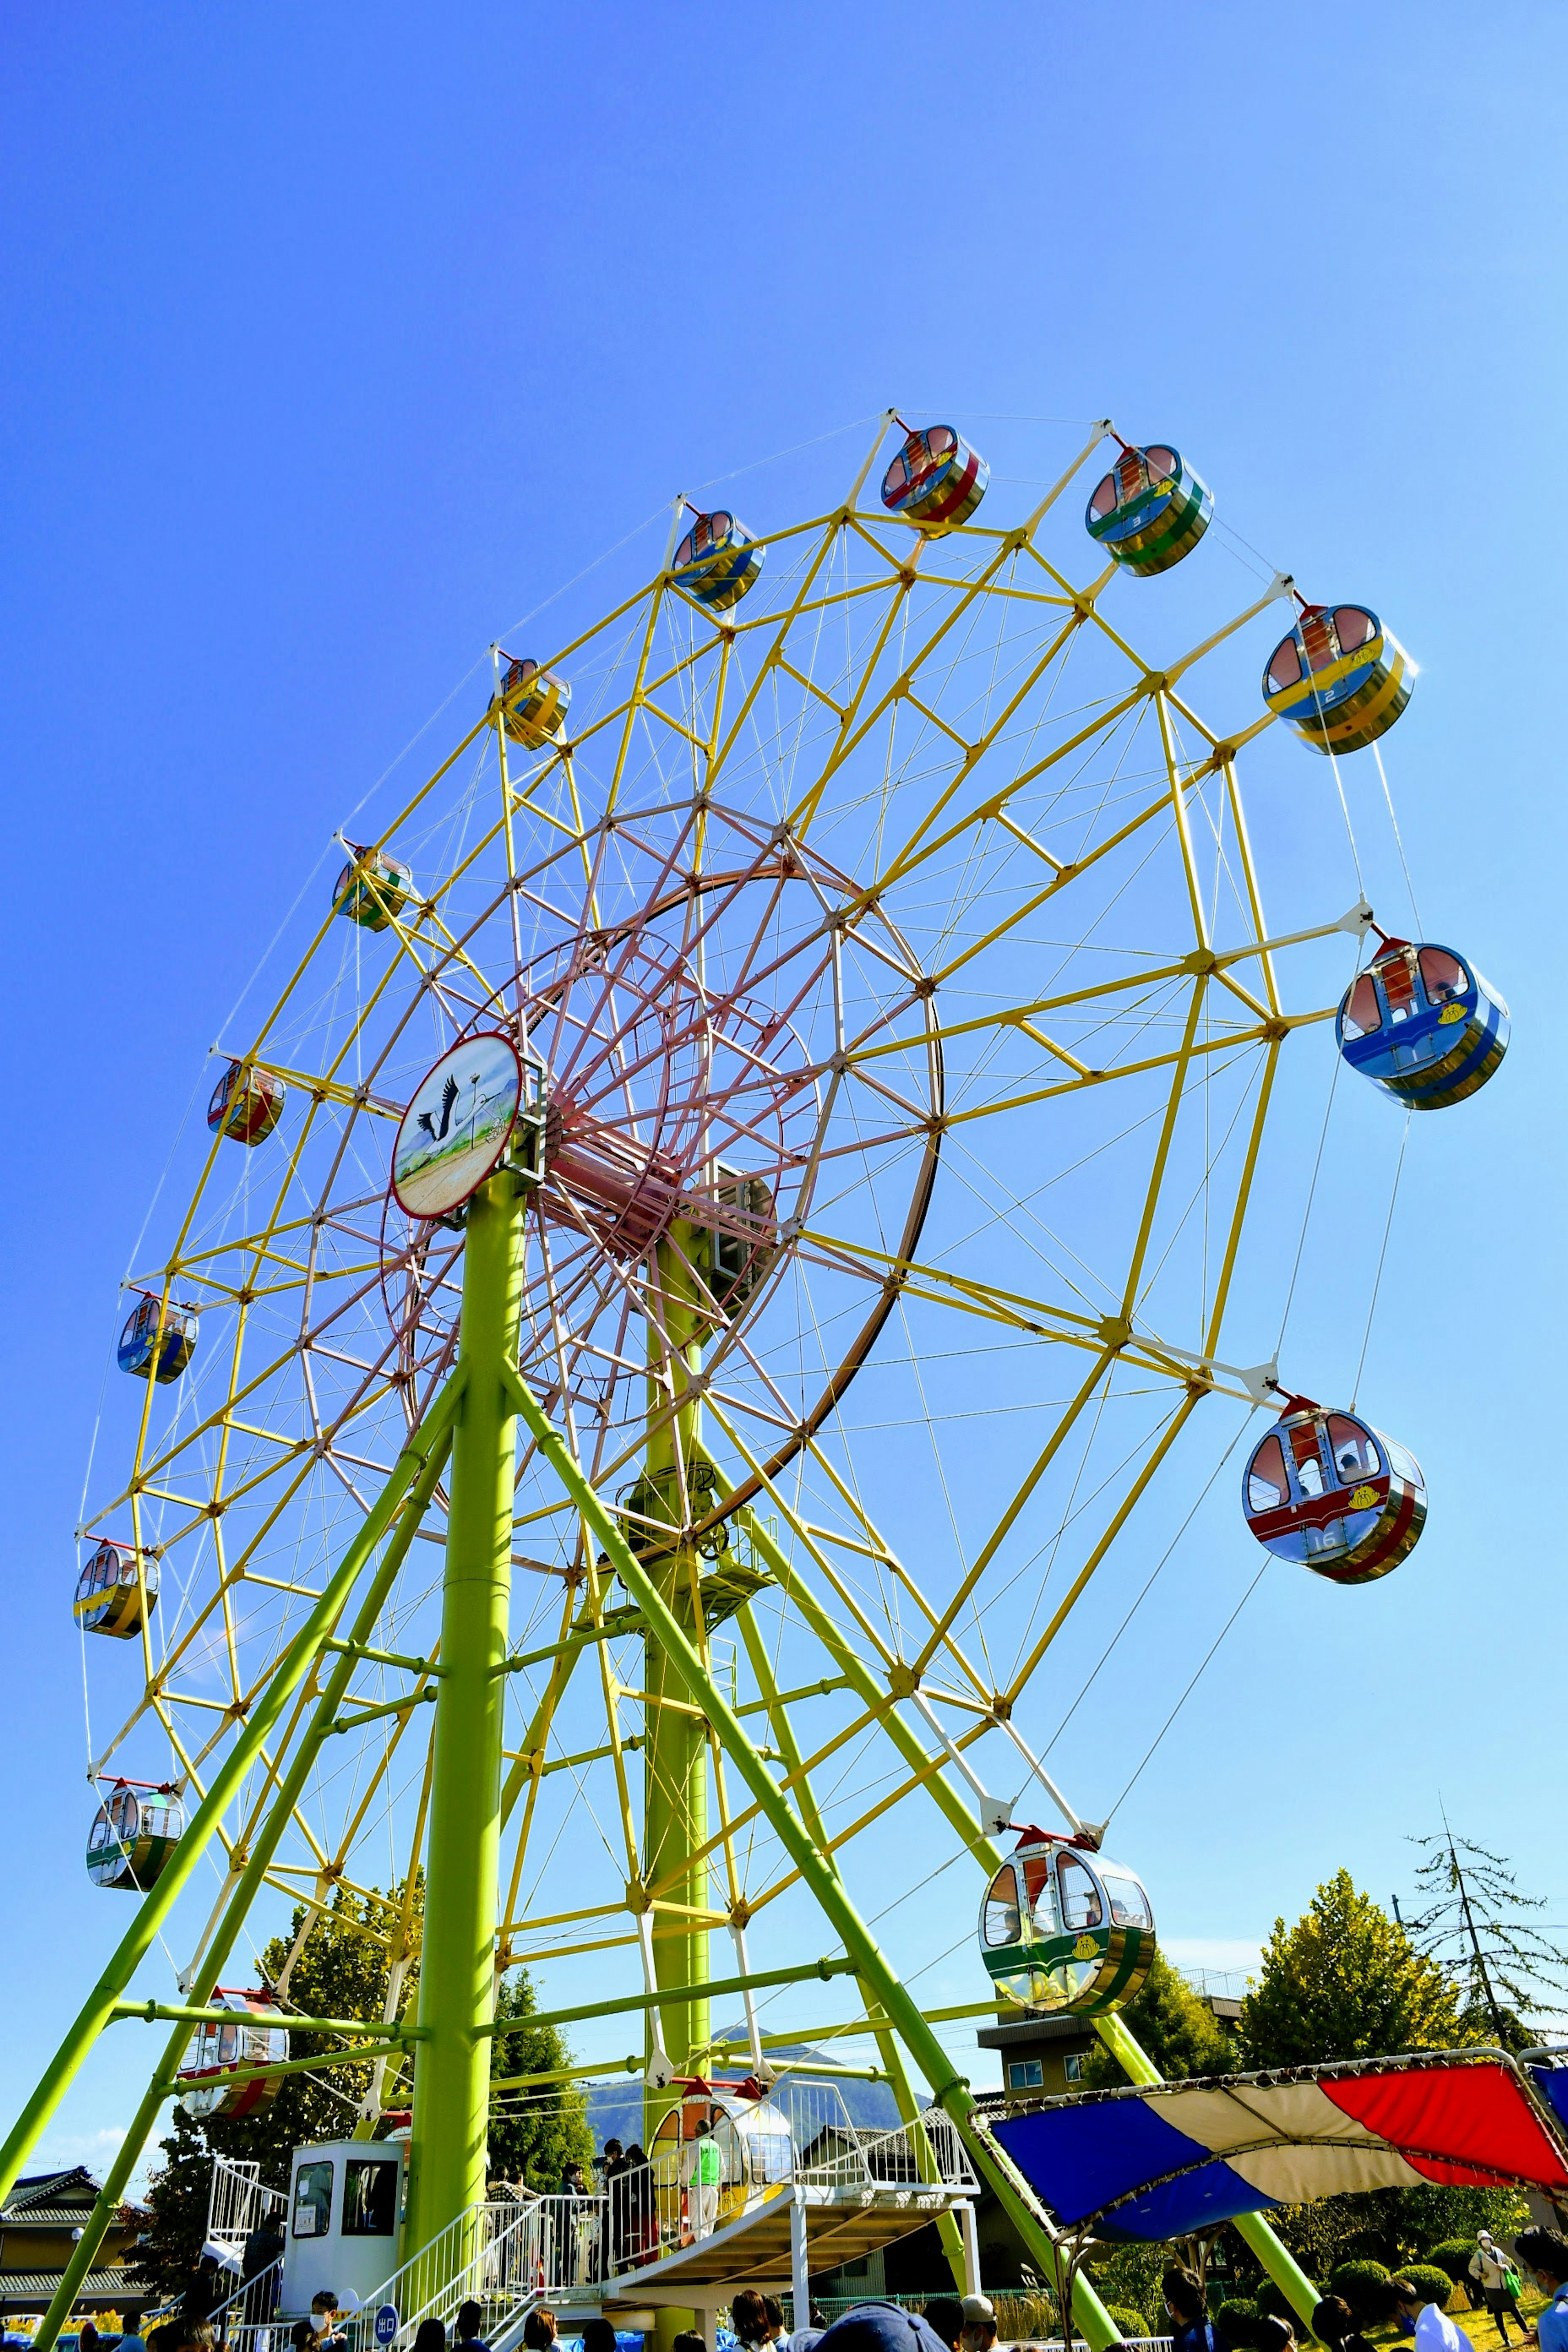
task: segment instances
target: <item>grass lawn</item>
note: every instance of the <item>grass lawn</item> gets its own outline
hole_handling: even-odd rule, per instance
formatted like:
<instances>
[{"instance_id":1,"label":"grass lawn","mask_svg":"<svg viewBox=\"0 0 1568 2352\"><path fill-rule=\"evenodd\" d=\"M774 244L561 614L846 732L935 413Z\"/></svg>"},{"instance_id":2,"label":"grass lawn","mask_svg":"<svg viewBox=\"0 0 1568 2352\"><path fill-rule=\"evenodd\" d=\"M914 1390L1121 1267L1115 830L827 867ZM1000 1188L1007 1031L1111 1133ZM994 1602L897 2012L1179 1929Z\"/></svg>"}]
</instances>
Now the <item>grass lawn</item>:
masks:
<instances>
[{"instance_id":1,"label":"grass lawn","mask_svg":"<svg viewBox=\"0 0 1568 2352\"><path fill-rule=\"evenodd\" d=\"M1477 2348L1477 2352L1501 2352L1497 2321L1489 2311L1471 2311L1462 2292L1457 2289L1445 2314ZM1520 2307L1531 2326L1545 2299L1527 2289L1520 2295ZM1409 2344L1409 2337L1399 2338L1390 2326L1381 2326L1365 2330L1371 2341L1378 2345ZM1508 2324L1510 2342L1518 2346L1521 2332L1510 2317Z\"/></svg>"}]
</instances>

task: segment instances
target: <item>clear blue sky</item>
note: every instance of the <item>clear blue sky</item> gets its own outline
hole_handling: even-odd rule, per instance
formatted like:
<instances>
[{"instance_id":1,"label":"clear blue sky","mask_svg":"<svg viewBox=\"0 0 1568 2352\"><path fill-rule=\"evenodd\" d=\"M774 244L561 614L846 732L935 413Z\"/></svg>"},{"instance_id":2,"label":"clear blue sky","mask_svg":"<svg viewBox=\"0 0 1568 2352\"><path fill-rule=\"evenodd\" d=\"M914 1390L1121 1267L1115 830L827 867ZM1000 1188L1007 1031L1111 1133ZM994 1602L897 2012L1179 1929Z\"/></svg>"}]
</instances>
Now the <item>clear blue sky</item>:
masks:
<instances>
[{"instance_id":1,"label":"clear blue sky","mask_svg":"<svg viewBox=\"0 0 1568 2352\"><path fill-rule=\"evenodd\" d=\"M897 401L964 418L1112 416L1193 452L1238 530L1328 593L1370 597L1423 664L1418 698L1396 739L1404 831L1432 932L1470 950L1511 1000L1516 1044L1485 1100L1420 1126L1374 1345L1384 1420L1419 1430L1443 1506L1411 1566L1364 1597L1271 1585L1243 1620L1123 1822L1183 1947L1247 1950L1342 1861L1382 1898L1410 1881L1405 1837L1438 1813L1510 1854L1566 1920L1559 1700L1563 1092L1560 1069L1562 530L1558 514L1568 18L1550 5L1393 5L1334 13L1055 1L968 6L309 8L10 8L0 76L4 696L9 906L5 1230L8 1233L5 1918L0 2110L8 2114L121 1919L80 1867L87 1818L70 1538L121 1273L173 1132L226 1011L330 832L495 635L672 495ZM101 2157L147 2036L73 2097L46 2155ZM1161 1619L1093 1744L1134 1742L1171 1624Z\"/></svg>"}]
</instances>

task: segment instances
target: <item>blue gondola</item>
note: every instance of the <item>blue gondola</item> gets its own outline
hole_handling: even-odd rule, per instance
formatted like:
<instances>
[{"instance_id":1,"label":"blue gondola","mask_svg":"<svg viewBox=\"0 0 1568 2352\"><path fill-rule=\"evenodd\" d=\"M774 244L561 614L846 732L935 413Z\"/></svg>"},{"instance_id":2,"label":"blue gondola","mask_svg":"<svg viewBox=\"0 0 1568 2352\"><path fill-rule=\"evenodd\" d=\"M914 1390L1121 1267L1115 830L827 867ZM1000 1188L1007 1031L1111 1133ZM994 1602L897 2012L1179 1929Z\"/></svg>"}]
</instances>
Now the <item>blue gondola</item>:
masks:
<instances>
[{"instance_id":1,"label":"blue gondola","mask_svg":"<svg viewBox=\"0 0 1568 2352\"><path fill-rule=\"evenodd\" d=\"M1263 673L1263 695L1268 709L1284 719L1308 746L1325 755L1366 747L1391 728L1409 703L1415 670L1405 649L1368 607L1305 605L1292 631L1277 645Z\"/></svg>"},{"instance_id":2,"label":"blue gondola","mask_svg":"<svg viewBox=\"0 0 1568 2352\"><path fill-rule=\"evenodd\" d=\"M675 584L709 610L725 610L736 604L754 583L763 565L763 551L740 520L725 509L706 514L693 509L697 519L676 551L672 569Z\"/></svg>"},{"instance_id":3,"label":"blue gondola","mask_svg":"<svg viewBox=\"0 0 1568 2352\"><path fill-rule=\"evenodd\" d=\"M1339 1584L1363 1584L1383 1576L1406 1558L1421 1535L1427 1512L1420 1466L1405 1450L1349 1412L1327 1410L1303 1396L1289 1397L1279 1418L1253 1452L1243 1476L1243 1507L1252 1535L1277 1557L1306 1567Z\"/></svg>"},{"instance_id":4,"label":"blue gondola","mask_svg":"<svg viewBox=\"0 0 1568 2352\"><path fill-rule=\"evenodd\" d=\"M1174 566L1205 532L1215 507L1211 491L1173 449L1161 444L1143 448L1124 446L1120 461L1097 487L1086 509L1086 528L1121 568L1138 576L1153 576Z\"/></svg>"},{"instance_id":5,"label":"blue gondola","mask_svg":"<svg viewBox=\"0 0 1568 2352\"><path fill-rule=\"evenodd\" d=\"M121 1330L117 1353L118 1369L134 1376L166 1384L179 1377L193 1357L198 1334L197 1311L162 1300L157 1294L144 1294Z\"/></svg>"},{"instance_id":6,"label":"blue gondola","mask_svg":"<svg viewBox=\"0 0 1568 2352\"><path fill-rule=\"evenodd\" d=\"M1412 1108L1431 1109L1450 1106L1476 1093L1494 1074L1506 1054L1510 1034L1508 1007L1479 973L1449 949L1434 943L1389 939L1346 993L1338 1011L1337 1034L1344 1061Z\"/></svg>"}]
</instances>

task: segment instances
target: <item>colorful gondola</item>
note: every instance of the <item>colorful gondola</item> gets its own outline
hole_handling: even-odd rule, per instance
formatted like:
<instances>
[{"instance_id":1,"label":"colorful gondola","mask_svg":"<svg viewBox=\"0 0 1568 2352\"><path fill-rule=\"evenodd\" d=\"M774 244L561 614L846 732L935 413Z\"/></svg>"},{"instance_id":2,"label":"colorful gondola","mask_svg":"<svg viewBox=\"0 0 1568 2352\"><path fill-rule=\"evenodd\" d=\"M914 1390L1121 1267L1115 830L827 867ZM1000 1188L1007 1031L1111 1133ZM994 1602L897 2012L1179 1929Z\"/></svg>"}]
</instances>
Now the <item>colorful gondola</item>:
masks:
<instances>
[{"instance_id":1,"label":"colorful gondola","mask_svg":"<svg viewBox=\"0 0 1568 2352\"><path fill-rule=\"evenodd\" d=\"M1427 1517L1423 1475L1413 1455L1351 1412L1329 1410L1304 1397L1293 1396L1253 1453L1243 1476L1243 1507L1252 1535L1277 1557L1303 1566L1341 1585L1365 1584L1389 1572L1410 1554Z\"/></svg>"},{"instance_id":2,"label":"colorful gondola","mask_svg":"<svg viewBox=\"0 0 1568 2352\"><path fill-rule=\"evenodd\" d=\"M268 1989L242 1990L216 1987L206 2005L234 2011L233 2018L205 2022L196 2032L188 2064L178 2071L179 2102L193 2119L234 2118L256 2113L270 2102L281 2087L281 2075L265 2075L237 2082L232 2079L233 2070L284 2063L289 2056L289 2040L274 1996Z\"/></svg>"},{"instance_id":3,"label":"colorful gondola","mask_svg":"<svg viewBox=\"0 0 1568 2352\"><path fill-rule=\"evenodd\" d=\"M177 1792L169 1784L153 1785L118 1779L92 1822L86 1855L87 1871L94 1886L143 1894L155 1883L172 1858L184 1829L184 1809Z\"/></svg>"},{"instance_id":4,"label":"colorful gondola","mask_svg":"<svg viewBox=\"0 0 1568 2352\"><path fill-rule=\"evenodd\" d=\"M1268 709L1285 719L1303 741L1321 753L1349 751L1369 745L1394 725L1409 702L1415 669L1406 652L1370 609L1343 604L1335 607L1304 605L1293 630L1277 645L1263 675L1263 696Z\"/></svg>"},{"instance_id":5,"label":"colorful gondola","mask_svg":"<svg viewBox=\"0 0 1568 2352\"><path fill-rule=\"evenodd\" d=\"M1140 448L1125 445L1117 465L1100 480L1089 502L1085 517L1087 530L1121 568L1139 577L1153 576L1173 567L1190 552L1206 530L1215 507L1211 491L1173 449L1162 444Z\"/></svg>"},{"instance_id":6,"label":"colorful gondola","mask_svg":"<svg viewBox=\"0 0 1568 2352\"><path fill-rule=\"evenodd\" d=\"M352 853L350 862L343 866L332 891L331 911L374 933L385 930L404 908L412 892L412 869L384 850L346 844Z\"/></svg>"},{"instance_id":7,"label":"colorful gondola","mask_svg":"<svg viewBox=\"0 0 1568 2352\"><path fill-rule=\"evenodd\" d=\"M1507 1051L1510 1031L1509 1009L1479 972L1447 947L1388 938L1373 961L1352 984L1338 1009L1337 1032L1341 1052L1348 1065L1415 1110L1443 1108L1474 1095L1495 1074Z\"/></svg>"},{"instance_id":8,"label":"colorful gondola","mask_svg":"<svg viewBox=\"0 0 1568 2352\"><path fill-rule=\"evenodd\" d=\"M675 584L708 610L727 610L751 590L763 568L764 551L739 519L724 509L707 513L692 509L697 518L676 550L671 571Z\"/></svg>"},{"instance_id":9,"label":"colorful gondola","mask_svg":"<svg viewBox=\"0 0 1568 2352\"><path fill-rule=\"evenodd\" d=\"M930 530L952 529L965 522L982 503L989 480L989 464L949 425L940 425L926 428L907 428L907 439L884 475L880 493L883 505L892 512Z\"/></svg>"},{"instance_id":10,"label":"colorful gondola","mask_svg":"<svg viewBox=\"0 0 1568 2352\"><path fill-rule=\"evenodd\" d=\"M134 1637L155 1607L159 1590L158 1559L144 1555L139 1577L135 1549L105 1538L97 1545L80 1571L73 1604L76 1620L82 1631L122 1639Z\"/></svg>"},{"instance_id":11,"label":"colorful gondola","mask_svg":"<svg viewBox=\"0 0 1568 2352\"><path fill-rule=\"evenodd\" d=\"M540 749L563 736L571 699L570 683L530 658L511 659L501 681L502 722L508 738L529 748Z\"/></svg>"},{"instance_id":12,"label":"colorful gondola","mask_svg":"<svg viewBox=\"0 0 1568 2352\"><path fill-rule=\"evenodd\" d=\"M1029 1827L988 1887L981 1907L979 1936L984 1963L998 1992L1020 2006L1062 2013L1095 2014L1120 2008L1133 1998L1148 1976L1155 1951L1154 1924L1148 1896L1133 1872L1094 1851L1083 1836L1068 1838Z\"/></svg>"},{"instance_id":13,"label":"colorful gondola","mask_svg":"<svg viewBox=\"0 0 1568 2352\"><path fill-rule=\"evenodd\" d=\"M165 1384L177 1379L191 1360L198 1339L199 1320L196 1310L163 1299L158 1294L143 1294L122 1328L117 1349L118 1369L133 1376Z\"/></svg>"},{"instance_id":14,"label":"colorful gondola","mask_svg":"<svg viewBox=\"0 0 1568 2352\"><path fill-rule=\"evenodd\" d=\"M281 1117L287 1095L286 1083L267 1071L237 1061L229 1061L207 1104L206 1122L212 1133L254 1147L269 1137Z\"/></svg>"}]
</instances>

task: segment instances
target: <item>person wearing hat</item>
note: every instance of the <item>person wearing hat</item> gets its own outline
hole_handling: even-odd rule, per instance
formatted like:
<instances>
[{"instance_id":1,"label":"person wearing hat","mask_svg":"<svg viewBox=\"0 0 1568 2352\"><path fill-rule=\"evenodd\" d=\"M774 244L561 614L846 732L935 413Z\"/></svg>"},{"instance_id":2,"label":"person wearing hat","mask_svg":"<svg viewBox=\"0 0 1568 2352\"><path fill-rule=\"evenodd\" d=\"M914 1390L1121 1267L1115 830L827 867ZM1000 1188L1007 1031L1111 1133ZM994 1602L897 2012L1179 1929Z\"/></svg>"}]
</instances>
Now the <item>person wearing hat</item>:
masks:
<instances>
[{"instance_id":1,"label":"person wearing hat","mask_svg":"<svg viewBox=\"0 0 1568 2352\"><path fill-rule=\"evenodd\" d=\"M879 2298L856 2305L826 2329L819 2339L814 2352L950 2352L925 2317L904 2310L900 2305ZM994 2313L990 2320L994 2339ZM965 2298L982 2304L985 2298Z\"/></svg>"},{"instance_id":2,"label":"person wearing hat","mask_svg":"<svg viewBox=\"0 0 1568 2352\"><path fill-rule=\"evenodd\" d=\"M962 2302L963 2321L960 2340L963 2352L990 2352L996 2341L997 2323L994 2306L989 2298L981 2293L963 2295Z\"/></svg>"},{"instance_id":3,"label":"person wearing hat","mask_svg":"<svg viewBox=\"0 0 1568 2352\"><path fill-rule=\"evenodd\" d=\"M1485 2306L1497 2322L1504 2345L1510 2342L1505 2314L1510 2311L1523 2337L1529 2334L1518 2305L1519 2278L1510 2257L1496 2242L1489 2232L1484 2229L1479 2231L1477 2251L1468 2266L1470 2277L1479 2283Z\"/></svg>"}]
</instances>

